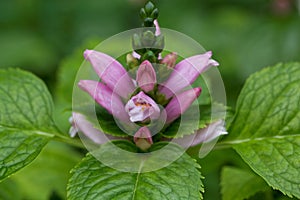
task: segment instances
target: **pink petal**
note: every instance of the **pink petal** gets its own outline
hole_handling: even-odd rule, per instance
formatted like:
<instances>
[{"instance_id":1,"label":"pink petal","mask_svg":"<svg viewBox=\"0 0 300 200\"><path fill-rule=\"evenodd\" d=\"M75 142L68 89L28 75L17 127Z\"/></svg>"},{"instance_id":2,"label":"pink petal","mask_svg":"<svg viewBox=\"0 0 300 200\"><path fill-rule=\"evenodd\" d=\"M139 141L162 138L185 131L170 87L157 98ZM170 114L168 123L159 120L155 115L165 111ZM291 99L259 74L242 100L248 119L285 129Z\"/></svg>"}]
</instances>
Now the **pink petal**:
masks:
<instances>
[{"instance_id":1,"label":"pink petal","mask_svg":"<svg viewBox=\"0 0 300 200\"><path fill-rule=\"evenodd\" d=\"M212 53L213 52L209 51L204 54L202 54L190 57L180 62L175 66L174 70L171 74L167 81L159 88L160 92L166 96L166 98L170 98L173 94L174 93L176 93L180 91L184 88L191 84L197 79L199 75L210 67L213 66L218 66L219 64L215 61L211 59Z\"/></svg>"},{"instance_id":2,"label":"pink petal","mask_svg":"<svg viewBox=\"0 0 300 200\"><path fill-rule=\"evenodd\" d=\"M141 57L139 54L134 51L133 50L132 55L133 57L137 59L140 59Z\"/></svg>"},{"instance_id":3,"label":"pink petal","mask_svg":"<svg viewBox=\"0 0 300 200\"><path fill-rule=\"evenodd\" d=\"M201 143L209 142L218 137L225 134L228 134L225 129L223 120L220 120L213 123L212 123L205 128L201 129L200 129L194 133L196 134L185 136L182 138L177 139L173 139L172 142L174 142L186 148L197 145Z\"/></svg>"},{"instance_id":4,"label":"pink petal","mask_svg":"<svg viewBox=\"0 0 300 200\"><path fill-rule=\"evenodd\" d=\"M128 98L128 97L135 89L132 80L129 76L127 72L119 62L113 58L103 53L92 50L85 50L84 55L85 59L89 61L92 65L95 71L102 80L107 86L119 95L124 98Z\"/></svg>"},{"instance_id":5,"label":"pink petal","mask_svg":"<svg viewBox=\"0 0 300 200\"><path fill-rule=\"evenodd\" d=\"M155 36L159 36L161 33L161 32L157 19L155 19L153 23L154 23L156 31L155 32Z\"/></svg>"},{"instance_id":6,"label":"pink petal","mask_svg":"<svg viewBox=\"0 0 300 200\"><path fill-rule=\"evenodd\" d=\"M156 82L156 74L154 69L149 61L145 60L140 66L137 71L137 76L136 80L140 88L146 92L152 91Z\"/></svg>"},{"instance_id":7,"label":"pink petal","mask_svg":"<svg viewBox=\"0 0 300 200\"><path fill-rule=\"evenodd\" d=\"M197 99L201 92L201 88L195 88L193 89L187 90L173 97L171 101L168 104L165 109L167 113L167 119L166 123L168 124L172 122L176 119L188 109L195 99Z\"/></svg>"},{"instance_id":8,"label":"pink petal","mask_svg":"<svg viewBox=\"0 0 300 200\"><path fill-rule=\"evenodd\" d=\"M106 135L99 130L93 127L95 126L85 118L85 116L79 113L73 112L74 125L75 125L77 129L94 142L98 144L103 144L109 141L109 140L113 140L120 139L120 138L107 135ZM124 139L123 137L122 139Z\"/></svg>"},{"instance_id":9,"label":"pink petal","mask_svg":"<svg viewBox=\"0 0 300 200\"><path fill-rule=\"evenodd\" d=\"M88 80L81 80L78 84L81 89L89 93L92 98L103 107L110 113L114 115L117 118L124 121L128 121L129 116L128 115L125 111L124 105L119 96L116 94L108 87L102 83L96 81Z\"/></svg>"}]
</instances>

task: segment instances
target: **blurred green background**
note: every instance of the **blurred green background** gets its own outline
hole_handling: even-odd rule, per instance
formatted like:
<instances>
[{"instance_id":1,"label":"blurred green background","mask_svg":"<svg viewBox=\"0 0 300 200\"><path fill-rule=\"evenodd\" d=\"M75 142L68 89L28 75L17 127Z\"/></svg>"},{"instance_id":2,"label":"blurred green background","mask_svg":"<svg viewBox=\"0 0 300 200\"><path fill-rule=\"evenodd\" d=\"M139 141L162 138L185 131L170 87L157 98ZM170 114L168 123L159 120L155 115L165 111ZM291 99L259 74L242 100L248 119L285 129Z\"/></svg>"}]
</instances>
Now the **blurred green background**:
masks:
<instances>
[{"instance_id":1,"label":"blurred green background","mask_svg":"<svg viewBox=\"0 0 300 200\"><path fill-rule=\"evenodd\" d=\"M299 1L295 0L246 0L242 1L232 0L227 1L215 0L206 1L196 0L174 0L170 1L164 0L154 0L160 11L159 20L161 27L173 29L185 33L203 45L206 49L214 51L214 58L220 62L220 70L223 76L225 83L230 105L234 104L237 95L244 81L249 75L265 66L272 65L280 61L300 61L300 12L298 7ZM0 67L18 67L28 69L45 79L52 90L55 80L55 74L62 59L69 55L77 48L90 38L98 38L99 42L108 37L128 29L139 27L140 23L138 15L140 7L144 4L145 0L117 0L107 1L91 0L87 1L79 0L0 0Z\"/></svg>"},{"instance_id":2,"label":"blurred green background","mask_svg":"<svg viewBox=\"0 0 300 200\"><path fill-rule=\"evenodd\" d=\"M61 129L66 132L69 127L67 120L70 115L72 86L76 70L83 60L82 52L87 48L92 48L106 38L125 30L140 27L139 10L144 4L145 0L72 0L0 0L0 68L15 67L29 70L45 80L54 97L57 108L56 113ZM191 37L201 44L205 49L214 51L213 58L221 63L219 69L222 75L226 88L228 104L234 106L238 95L244 82L249 75L262 68L279 62L300 61L300 0L230 0L226 1L218 0L205 1L201 0L154 0L160 11L159 22L161 27L177 30ZM42 157L13 177L0 184L0 197L6 199L64 199L65 193L65 187L68 177L67 173L83 155L63 145L54 143L44 150ZM233 150L216 150L200 161L205 179L205 200L220 199L220 174L222 166L229 165L249 170ZM269 190L266 194L258 194L260 199L284 199L279 192L273 192ZM50 165L46 164L48 159L52 159ZM66 153L70 156L68 161L65 157Z\"/></svg>"}]
</instances>

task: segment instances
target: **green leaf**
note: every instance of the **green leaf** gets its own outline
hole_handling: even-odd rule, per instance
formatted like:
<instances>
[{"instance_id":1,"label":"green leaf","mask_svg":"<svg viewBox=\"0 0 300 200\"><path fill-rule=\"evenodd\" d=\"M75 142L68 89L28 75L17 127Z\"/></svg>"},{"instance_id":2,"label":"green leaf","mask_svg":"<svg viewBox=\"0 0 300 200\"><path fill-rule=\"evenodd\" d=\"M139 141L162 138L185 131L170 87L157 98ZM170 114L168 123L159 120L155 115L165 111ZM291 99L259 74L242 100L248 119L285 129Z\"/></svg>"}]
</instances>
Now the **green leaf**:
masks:
<instances>
[{"instance_id":1,"label":"green leaf","mask_svg":"<svg viewBox=\"0 0 300 200\"><path fill-rule=\"evenodd\" d=\"M108 114L107 110L96 104L96 109L97 117L100 127L98 126L94 126L97 128L101 128L101 132L102 131L107 134L109 134L115 136L124 137L128 137L128 134L127 134L121 130L115 121L114 117L109 113Z\"/></svg>"},{"instance_id":2,"label":"green leaf","mask_svg":"<svg viewBox=\"0 0 300 200\"><path fill-rule=\"evenodd\" d=\"M227 139L230 143L234 143L234 147L241 156L250 166L254 171L264 178L269 185L290 196L300 197L300 162L299 158L300 152L300 71L300 63L288 63L286 64L279 64L273 67L267 68L251 76L247 81L240 95L237 105L237 111L229 130L229 136Z\"/></svg>"},{"instance_id":3,"label":"green leaf","mask_svg":"<svg viewBox=\"0 0 300 200\"><path fill-rule=\"evenodd\" d=\"M9 179L4 181L13 180L17 186L21 189L23 199L32 199L47 200L51 195L54 192L63 199L66 195L66 189L67 182L70 176L69 172L76 163L80 161L81 155L73 149L66 145L61 143L54 142L50 142L42 151L38 158L35 160L28 166Z\"/></svg>"},{"instance_id":4,"label":"green leaf","mask_svg":"<svg viewBox=\"0 0 300 200\"><path fill-rule=\"evenodd\" d=\"M222 189L221 191L223 200L240 200L247 199L258 192L266 190L270 187L265 183L263 179L258 176L250 171L248 171L241 169L233 167L225 167L222 169L221 178L221 183Z\"/></svg>"},{"instance_id":5,"label":"green leaf","mask_svg":"<svg viewBox=\"0 0 300 200\"><path fill-rule=\"evenodd\" d=\"M91 155L89 153L72 171L72 176L69 182L68 189L68 199L80 199L93 200L97 199L106 200L119 199L117 200L136 199L154 199L152 200L161 199L159 200L168 199L203 199L200 191L203 192L203 188L201 180L201 176L199 170L199 165L191 158L186 154L184 154L179 158L169 165L156 171L143 172L145 165L141 165L139 169L139 173L123 172L109 167L103 164ZM161 148L164 144L157 143L152 149ZM172 150L177 151L182 150L176 145L172 145Z\"/></svg>"},{"instance_id":6,"label":"green leaf","mask_svg":"<svg viewBox=\"0 0 300 200\"><path fill-rule=\"evenodd\" d=\"M53 107L51 97L45 85L42 81L32 74L21 70L9 69L9 70L0 70L0 154L0 180L1 180L12 174L32 161L36 157L47 142L53 135L48 133L56 130L52 118L52 111Z\"/></svg>"}]
</instances>

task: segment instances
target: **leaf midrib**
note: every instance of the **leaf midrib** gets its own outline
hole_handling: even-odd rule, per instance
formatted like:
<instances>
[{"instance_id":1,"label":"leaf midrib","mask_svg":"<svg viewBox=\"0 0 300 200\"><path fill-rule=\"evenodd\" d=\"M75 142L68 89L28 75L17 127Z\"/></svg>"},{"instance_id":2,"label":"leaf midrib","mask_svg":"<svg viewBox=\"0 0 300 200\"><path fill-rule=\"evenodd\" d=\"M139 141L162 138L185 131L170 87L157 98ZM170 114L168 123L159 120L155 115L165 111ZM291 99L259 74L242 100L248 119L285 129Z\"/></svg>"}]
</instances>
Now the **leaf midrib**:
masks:
<instances>
[{"instance_id":1,"label":"leaf midrib","mask_svg":"<svg viewBox=\"0 0 300 200\"><path fill-rule=\"evenodd\" d=\"M226 141L218 143L220 145L228 145L226 144L233 145L240 144L250 142L256 141L260 141L272 139L283 139L291 137L300 137L300 134L295 134L291 135L278 135L270 137L266 137L250 138L236 140Z\"/></svg>"},{"instance_id":2,"label":"leaf midrib","mask_svg":"<svg viewBox=\"0 0 300 200\"><path fill-rule=\"evenodd\" d=\"M41 130L35 129L28 129L16 127L11 127L4 125L0 124L0 128L3 128L7 130L14 131L30 132L34 133L35 134L44 136L51 137L51 138L55 136L55 134L53 133L46 132Z\"/></svg>"},{"instance_id":3,"label":"leaf midrib","mask_svg":"<svg viewBox=\"0 0 300 200\"><path fill-rule=\"evenodd\" d=\"M141 175L142 168L144 164L144 161L142 161L140 165L139 169L137 173L136 181L134 186L133 197L132 195L132 200L135 200L135 197L138 185L140 175Z\"/></svg>"}]
</instances>

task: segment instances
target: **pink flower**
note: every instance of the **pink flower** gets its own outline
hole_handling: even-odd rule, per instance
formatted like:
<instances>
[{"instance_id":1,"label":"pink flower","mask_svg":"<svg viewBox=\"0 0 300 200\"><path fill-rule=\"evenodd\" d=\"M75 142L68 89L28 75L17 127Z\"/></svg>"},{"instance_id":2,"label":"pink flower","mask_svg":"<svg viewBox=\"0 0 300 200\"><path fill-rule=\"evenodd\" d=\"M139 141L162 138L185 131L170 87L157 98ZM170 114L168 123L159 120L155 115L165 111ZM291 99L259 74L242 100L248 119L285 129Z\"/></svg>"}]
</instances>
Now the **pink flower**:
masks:
<instances>
[{"instance_id":1,"label":"pink flower","mask_svg":"<svg viewBox=\"0 0 300 200\"><path fill-rule=\"evenodd\" d=\"M123 102L122 102L121 98L108 87L102 83L100 82L89 80L81 80L78 84L78 86L83 90L90 94L89 95L93 97L93 99L109 112L111 114L112 114L119 119L123 121L128 121L129 116L128 115L125 111Z\"/></svg>"},{"instance_id":2,"label":"pink flower","mask_svg":"<svg viewBox=\"0 0 300 200\"><path fill-rule=\"evenodd\" d=\"M194 101L194 100L198 98L201 92L201 88L195 88L183 92L179 94L172 98L172 99L165 108L167 113L167 118L166 123L169 124L179 117L182 114L187 110Z\"/></svg>"},{"instance_id":3,"label":"pink flower","mask_svg":"<svg viewBox=\"0 0 300 200\"><path fill-rule=\"evenodd\" d=\"M124 98L126 98L133 92L135 88L131 78L129 76L127 72L119 62L113 58L103 53L92 50L86 50L84 53L84 57L91 63L95 71L101 79L111 90L116 92L119 95ZM118 87L114 87L117 85L118 83Z\"/></svg>"},{"instance_id":4,"label":"pink flower","mask_svg":"<svg viewBox=\"0 0 300 200\"><path fill-rule=\"evenodd\" d=\"M131 98L128 102L125 107L126 112L128 113L132 122L136 122L141 121L141 122L150 118L151 119L153 120L159 118L160 114L160 110L158 106L153 99L152 99L143 92L141 90L141 92Z\"/></svg>"},{"instance_id":5,"label":"pink flower","mask_svg":"<svg viewBox=\"0 0 300 200\"><path fill-rule=\"evenodd\" d=\"M162 85L159 89L160 93L164 94L167 99L168 99L178 92L179 92L186 87L191 84L197 79L199 75L210 67L213 66L218 66L219 64L215 60L211 59L212 53L211 51L202 54L190 57L180 62L174 67L174 71L172 72L170 76Z\"/></svg>"},{"instance_id":6,"label":"pink flower","mask_svg":"<svg viewBox=\"0 0 300 200\"><path fill-rule=\"evenodd\" d=\"M209 142L218 137L222 135L228 134L225 129L224 123L226 123L222 120L218 120L218 121L212 123L205 128L195 131L195 134L191 135L185 136L182 138L171 140L174 142L184 147L185 148L197 145L204 142Z\"/></svg>"},{"instance_id":7,"label":"pink flower","mask_svg":"<svg viewBox=\"0 0 300 200\"><path fill-rule=\"evenodd\" d=\"M93 124L87 120L85 116L79 113L75 112L73 112L72 115L73 122L71 123L73 124L71 128L72 130L72 127L76 127L76 131L78 132L79 131L83 132L86 137L87 135L87 138L93 141L98 144L103 144L111 140L127 139L128 138L124 138L116 137L104 134L99 130L95 128Z\"/></svg>"},{"instance_id":8,"label":"pink flower","mask_svg":"<svg viewBox=\"0 0 300 200\"><path fill-rule=\"evenodd\" d=\"M146 60L140 66L137 72L137 76L136 79L138 86L146 92L152 91L156 83L156 75L155 71L152 66L150 62Z\"/></svg>"},{"instance_id":9,"label":"pink flower","mask_svg":"<svg viewBox=\"0 0 300 200\"><path fill-rule=\"evenodd\" d=\"M100 78L101 82L90 80L81 80L78 84L80 88L86 92L100 105L121 122L122 126L131 127L129 135L134 136L134 142L141 150L146 150L153 144L151 132L160 127L167 126L183 114L199 96L202 88L184 89L195 81L199 75L211 66L218 66L217 62L211 59L212 53L208 52L204 54L193 56L182 61L175 65L177 56L177 53L172 53L163 58L161 63L165 64L170 68L174 67L174 70L166 81L159 86L156 79L156 72L151 63L147 60L143 61L139 66L136 73L136 80L132 79L127 72L119 62L113 58L105 54L87 49L84 53L85 58L89 61ZM104 140L93 136L98 134L87 121L80 115L74 115L78 117L77 121L81 124L75 123L76 128L84 132L88 131L87 136L99 143ZM215 137L220 134L211 134L209 138ZM163 106L159 106L157 102L162 102ZM155 31L159 31L158 25ZM162 93L166 98L161 95Z\"/></svg>"}]
</instances>

